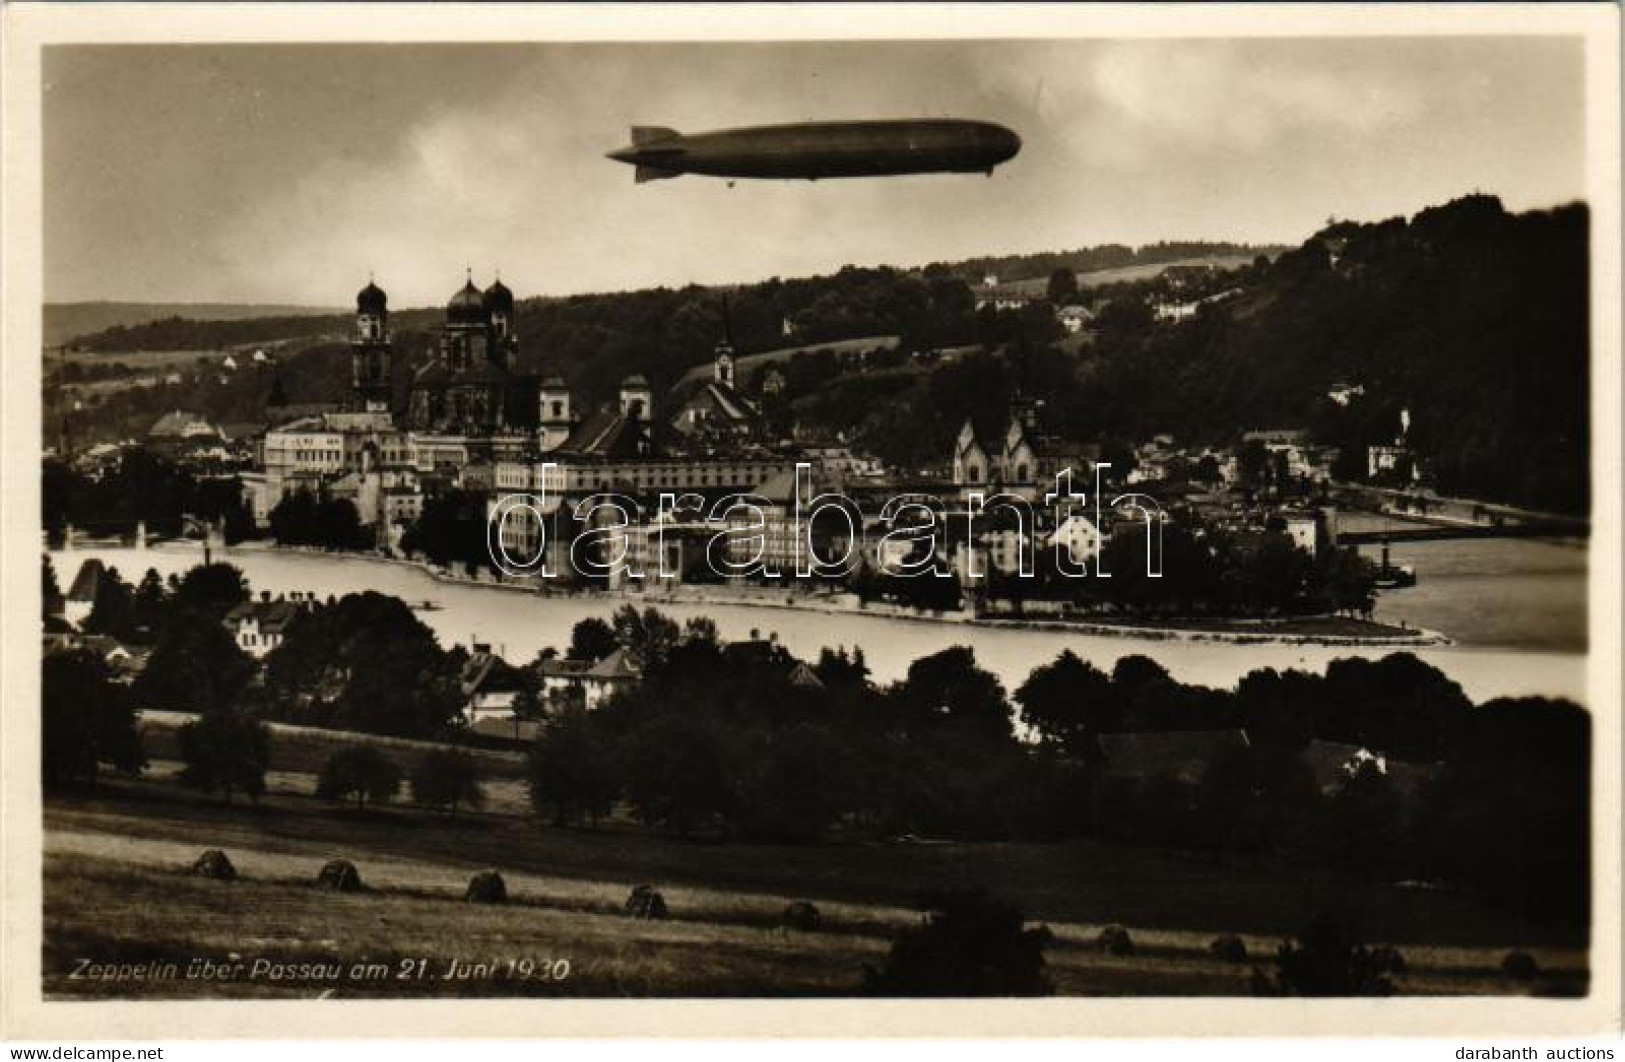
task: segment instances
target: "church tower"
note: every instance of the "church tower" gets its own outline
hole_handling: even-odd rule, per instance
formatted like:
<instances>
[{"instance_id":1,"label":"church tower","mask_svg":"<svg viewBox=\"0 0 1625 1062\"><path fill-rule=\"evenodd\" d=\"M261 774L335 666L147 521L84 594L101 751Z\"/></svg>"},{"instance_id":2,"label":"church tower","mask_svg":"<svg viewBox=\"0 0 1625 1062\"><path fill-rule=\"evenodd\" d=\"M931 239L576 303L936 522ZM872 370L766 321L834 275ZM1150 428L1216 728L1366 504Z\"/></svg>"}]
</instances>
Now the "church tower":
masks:
<instances>
[{"instance_id":1,"label":"church tower","mask_svg":"<svg viewBox=\"0 0 1625 1062\"><path fill-rule=\"evenodd\" d=\"M648 423L653 421L653 391L646 378L639 373L624 379L620 387L619 403L620 413L629 420L640 423Z\"/></svg>"},{"instance_id":2,"label":"church tower","mask_svg":"<svg viewBox=\"0 0 1625 1062\"><path fill-rule=\"evenodd\" d=\"M570 388L560 376L553 375L545 378L540 385L538 395L538 446L542 452L551 452L568 439L575 426Z\"/></svg>"},{"instance_id":3,"label":"church tower","mask_svg":"<svg viewBox=\"0 0 1625 1062\"><path fill-rule=\"evenodd\" d=\"M518 342L514 324L515 299L512 292L498 278L483 294L484 305L490 321L491 339L490 359L508 369L513 369L518 351Z\"/></svg>"},{"instance_id":4,"label":"church tower","mask_svg":"<svg viewBox=\"0 0 1625 1062\"><path fill-rule=\"evenodd\" d=\"M356 327L351 346L352 387L356 408L368 412L389 412L392 398L392 349L387 324L387 294L369 278L368 285L357 294Z\"/></svg>"},{"instance_id":5,"label":"church tower","mask_svg":"<svg viewBox=\"0 0 1625 1062\"><path fill-rule=\"evenodd\" d=\"M735 386L735 368L734 351L732 345L725 339L716 346L714 353L714 372L715 382L732 390Z\"/></svg>"}]
</instances>

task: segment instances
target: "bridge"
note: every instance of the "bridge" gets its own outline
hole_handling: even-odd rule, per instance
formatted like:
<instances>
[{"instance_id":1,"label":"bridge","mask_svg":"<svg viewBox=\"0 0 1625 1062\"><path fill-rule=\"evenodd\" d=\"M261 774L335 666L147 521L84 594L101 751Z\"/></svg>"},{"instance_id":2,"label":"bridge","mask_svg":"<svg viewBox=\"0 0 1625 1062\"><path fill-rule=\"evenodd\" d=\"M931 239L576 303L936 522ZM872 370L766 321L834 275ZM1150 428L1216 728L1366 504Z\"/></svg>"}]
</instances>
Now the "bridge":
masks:
<instances>
[{"instance_id":1,"label":"bridge","mask_svg":"<svg viewBox=\"0 0 1625 1062\"><path fill-rule=\"evenodd\" d=\"M1339 532L1336 540L1339 545L1358 545L1425 541L1503 538L1570 537L1589 537L1589 526L1585 521L1563 520L1536 520L1496 525L1490 524L1458 524L1440 523L1423 526L1403 526L1386 529ZM1417 517L1406 517L1408 523Z\"/></svg>"}]
</instances>

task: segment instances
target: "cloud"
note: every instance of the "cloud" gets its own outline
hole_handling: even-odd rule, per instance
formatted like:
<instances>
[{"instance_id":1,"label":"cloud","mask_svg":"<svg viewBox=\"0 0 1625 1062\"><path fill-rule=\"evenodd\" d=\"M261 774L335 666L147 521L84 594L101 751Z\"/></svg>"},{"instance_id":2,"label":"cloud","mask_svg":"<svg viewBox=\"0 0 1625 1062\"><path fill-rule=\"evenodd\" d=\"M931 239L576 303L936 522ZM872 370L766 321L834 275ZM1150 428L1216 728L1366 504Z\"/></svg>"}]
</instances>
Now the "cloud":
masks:
<instances>
[{"instance_id":1,"label":"cloud","mask_svg":"<svg viewBox=\"0 0 1625 1062\"><path fill-rule=\"evenodd\" d=\"M460 285L465 264L484 282L496 268L520 295L803 275L854 263L909 264L987 254L1172 238L1298 239L1331 214L1382 218L1483 186L1539 206L1572 192L1582 171L1577 51L1514 41L1090 41L667 46L585 45L359 50L336 66L329 52L267 49L251 70L236 56L164 63L182 69L157 93L153 69L127 70L120 111L109 111L100 79L77 98L78 132L55 177L48 262L61 295L168 297L338 302L375 271L397 306L439 303ZM725 181L692 177L635 186L629 168L603 158L638 123L695 131L756 123L911 116L977 117L1004 123L1024 136L1023 152L994 175L818 182ZM233 81L266 88L252 128L217 95L199 94L196 68L229 64ZM121 183L78 178L106 171L130 175Z\"/></svg>"}]
</instances>

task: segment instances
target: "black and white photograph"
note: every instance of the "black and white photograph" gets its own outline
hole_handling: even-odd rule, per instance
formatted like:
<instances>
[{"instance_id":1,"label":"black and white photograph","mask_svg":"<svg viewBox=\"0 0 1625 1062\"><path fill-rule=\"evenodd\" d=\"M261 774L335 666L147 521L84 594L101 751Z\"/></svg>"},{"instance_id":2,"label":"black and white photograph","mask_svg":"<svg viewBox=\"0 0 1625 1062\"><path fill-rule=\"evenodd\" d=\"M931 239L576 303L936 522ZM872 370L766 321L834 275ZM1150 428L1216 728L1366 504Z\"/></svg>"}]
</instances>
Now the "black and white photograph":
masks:
<instances>
[{"instance_id":1,"label":"black and white photograph","mask_svg":"<svg viewBox=\"0 0 1625 1062\"><path fill-rule=\"evenodd\" d=\"M395 1002L748 1001L1073 1000L1074 1028L1123 999L1362 999L1359 1025L1500 1012L1535 1032L1618 1010L1618 98L1617 8L1570 5L1541 25L1519 6L1405 22L1358 4L1289 33L1244 7L1204 31L1122 4L997 14L979 5L870 32L823 12L675 10L669 36L612 11L348 5L254 39L155 3L169 30L31 36L26 65L7 54L8 119L24 81L37 129L26 157L7 146L7 214L34 230L6 304L6 834L7 909L7 987L70 1014L156 1003Z\"/></svg>"}]
</instances>

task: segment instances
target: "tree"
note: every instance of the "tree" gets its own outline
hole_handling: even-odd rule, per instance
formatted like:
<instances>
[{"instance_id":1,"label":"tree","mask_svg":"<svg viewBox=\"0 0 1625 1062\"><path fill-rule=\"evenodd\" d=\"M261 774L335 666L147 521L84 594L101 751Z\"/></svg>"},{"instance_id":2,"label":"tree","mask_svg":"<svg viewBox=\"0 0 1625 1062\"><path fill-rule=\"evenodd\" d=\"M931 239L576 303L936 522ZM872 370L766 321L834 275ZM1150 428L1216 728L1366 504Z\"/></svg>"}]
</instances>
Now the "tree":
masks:
<instances>
[{"instance_id":1,"label":"tree","mask_svg":"<svg viewBox=\"0 0 1625 1062\"><path fill-rule=\"evenodd\" d=\"M571 642L567 653L568 659L596 661L608 656L618 647L615 630L605 621L597 617L587 617L577 622L572 630Z\"/></svg>"},{"instance_id":2,"label":"tree","mask_svg":"<svg viewBox=\"0 0 1625 1062\"><path fill-rule=\"evenodd\" d=\"M561 711L542 728L530 752L530 796L533 807L539 815L550 815L556 825L574 824L586 819L595 822L610 811L620 790L619 775L615 768L612 746L597 717L590 715L584 707L572 705Z\"/></svg>"},{"instance_id":3,"label":"tree","mask_svg":"<svg viewBox=\"0 0 1625 1062\"><path fill-rule=\"evenodd\" d=\"M910 665L906 679L895 691L911 718L925 722L949 722L979 735L998 740L1008 740L1012 735L1010 713L1003 688L994 675L978 666L972 648L957 646L916 660Z\"/></svg>"},{"instance_id":4,"label":"tree","mask_svg":"<svg viewBox=\"0 0 1625 1062\"><path fill-rule=\"evenodd\" d=\"M231 708L255 672L257 667L216 619L200 611L181 612L168 624L134 685L135 697L143 706L202 712Z\"/></svg>"},{"instance_id":5,"label":"tree","mask_svg":"<svg viewBox=\"0 0 1625 1062\"><path fill-rule=\"evenodd\" d=\"M268 514L268 523L272 536L281 545L308 545L314 540L317 520L317 500L309 490L295 490L284 495Z\"/></svg>"},{"instance_id":6,"label":"tree","mask_svg":"<svg viewBox=\"0 0 1625 1062\"><path fill-rule=\"evenodd\" d=\"M179 777L182 784L209 793L222 792L225 802L229 804L234 793L241 792L256 800L265 791L264 775L269 763L271 733L264 723L240 711L216 709L205 713L196 721L187 724L180 729L178 737L184 767Z\"/></svg>"},{"instance_id":7,"label":"tree","mask_svg":"<svg viewBox=\"0 0 1625 1062\"><path fill-rule=\"evenodd\" d=\"M465 752L445 749L431 752L419 760L411 775L412 797L419 803L455 814L459 803L476 809L484 806L485 800L484 790L480 782L478 765L473 756Z\"/></svg>"},{"instance_id":8,"label":"tree","mask_svg":"<svg viewBox=\"0 0 1625 1062\"><path fill-rule=\"evenodd\" d=\"M1109 677L1094 665L1080 659L1070 650L1063 650L1054 661L1034 669L1015 695L1024 722L1045 741L1056 745L1075 757L1089 759L1095 755L1094 738L1100 733L1118 729L1121 724Z\"/></svg>"},{"instance_id":9,"label":"tree","mask_svg":"<svg viewBox=\"0 0 1625 1062\"><path fill-rule=\"evenodd\" d=\"M217 562L207 565L198 565L188 570L179 580L171 604L175 609L194 610L219 621L235 606L248 600L250 591L246 577L240 569L226 562Z\"/></svg>"},{"instance_id":10,"label":"tree","mask_svg":"<svg viewBox=\"0 0 1625 1062\"><path fill-rule=\"evenodd\" d=\"M1490 898L1527 917L1560 924L1586 925L1591 911L1592 713L1569 701L1540 698L1499 698L1468 711L1441 776L1424 790L1415 848L1424 863L1422 871Z\"/></svg>"},{"instance_id":11,"label":"tree","mask_svg":"<svg viewBox=\"0 0 1625 1062\"><path fill-rule=\"evenodd\" d=\"M132 588L120 575L115 567L106 567L97 583L91 611L85 621L84 627L88 632L126 637L131 624L134 595Z\"/></svg>"},{"instance_id":12,"label":"tree","mask_svg":"<svg viewBox=\"0 0 1625 1062\"><path fill-rule=\"evenodd\" d=\"M47 787L72 782L94 783L100 762L127 773L137 773L146 766L136 716L125 688L112 681L105 663L91 652L50 653L43 661L41 678L42 742L42 780Z\"/></svg>"},{"instance_id":13,"label":"tree","mask_svg":"<svg viewBox=\"0 0 1625 1062\"><path fill-rule=\"evenodd\" d=\"M869 678L871 673L861 646L855 646L849 653L844 646L833 650L827 647L820 650L820 657L813 670L825 687L835 691L869 689Z\"/></svg>"},{"instance_id":14,"label":"tree","mask_svg":"<svg viewBox=\"0 0 1625 1062\"><path fill-rule=\"evenodd\" d=\"M427 500L419 518L402 537L400 549L407 554L422 554L435 564L448 566L459 563L473 567L491 567L494 563L489 552L487 520L483 496L472 492L448 491Z\"/></svg>"},{"instance_id":15,"label":"tree","mask_svg":"<svg viewBox=\"0 0 1625 1062\"><path fill-rule=\"evenodd\" d=\"M707 616L695 616L690 618L683 624L682 639L685 643L700 642L716 646L721 640L719 629L714 620Z\"/></svg>"},{"instance_id":16,"label":"tree","mask_svg":"<svg viewBox=\"0 0 1625 1062\"><path fill-rule=\"evenodd\" d=\"M441 736L458 721L464 701L459 682L460 657L441 649L433 633L401 600L373 592L346 595L335 603L302 613L290 625L282 643L266 657L266 691L270 702L306 722L373 733L432 739Z\"/></svg>"},{"instance_id":17,"label":"tree","mask_svg":"<svg viewBox=\"0 0 1625 1062\"><path fill-rule=\"evenodd\" d=\"M646 608L640 612L635 606L628 604L617 609L611 620L618 645L625 650L646 670L656 668L680 641L680 629L675 621L653 608Z\"/></svg>"},{"instance_id":18,"label":"tree","mask_svg":"<svg viewBox=\"0 0 1625 1062\"><path fill-rule=\"evenodd\" d=\"M308 545L335 550L363 549L369 544L369 536L362 526L354 503L345 498L318 497L309 491L301 490L284 495L268 516L271 532L279 543L285 545Z\"/></svg>"},{"instance_id":19,"label":"tree","mask_svg":"<svg viewBox=\"0 0 1625 1062\"><path fill-rule=\"evenodd\" d=\"M367 802L386 803L399 792L402 772L397 764L372 745L351 745L334 751L326 760L318 776L316 794L320 798L339 803L354 797L357 808L364 807Z\"/></svg>"},{"instance_id":20,"label":"tree","mask_svg":"<svg viewBox=\"0 0 1625 1062\"><path fill-rule=\"evenodd\" d=\"M958 889L928 893L918 903L925 916L920 924L897 933L883 968L867 968L863 984L866 994L877 996L922 997L1032 996L1048 995L1054 990L1044 975L1043 951L1054 937L1046 927L1026 928L1020 910L979 890Z\"/></svg>"},{"instance_id":21,"label":"tree","mask_svg":"<svg viewBox=\"0 0 1625 1062\"><path fill-rule=\"evenodd\" d=\"M1068 305L1075 301L1079 290L1075 272L1068 268L1058 268L1052 272L1048 280L1046 291L1048 301L1055 306Z\"/></svg>"},{"instance_id":22,"label":"tree","mask_svg":"<svg viewBox=\"0 0 1625 1062\"><path fill-rule=\"evenodd\" d=\"M636 727L626 739L623 754L624 793L628 804L643 821L685 836L702 827L727 827L737 822L742 807L727 743L732 736L720 727L666 711Z\"/></svg>"},{"instance_id":23,"label":"tree","mask_svg":"<svg viewBox=\"0 0 1625 1062\"><path fill-rule=\"evenodd\" d=\"M739 820L744 832L755 839L792 843L811 843L852 804L851 786L844 783L850 776L846 744L828 727L810 721L781 728L759 727L744 735L737 755L731 757L741 796Z\"/></svg>"},{"instance_id":24,"label":"tree","mask_svg":"<svg viewBox=\"0 0 1625 1062\"><path fill-rule=\"evenodd\" d=\"M1459 685L1434 666L1409 653L1394 653L1375 661L1362 658L1336 659L1328 667L1316 709L1316 735L1324 739L1360 745L1405 760L1428 762L1445 759L1455 749L1472 706Z\"/></svg>"},{"instance_id":25,"label":"tree","mask_svg":"<svg viewBox=\"0 0 1625 1062\"><path fill-rule=\"evenodd\" d=\"M136 588L132 608L132 636L141 641L149 643L156 640L172 614L167 592L162 578L154 568L149 568Z\"/></svg>"},{"instance_id":26,"label":"tree","mask_svg":"<svg viewBox=\"0 0 1625 1062\"><path fill-rule=\"evenodd\" d=\"M1402 971L1402 962L1392 948L1367 948L1350 922L1323 912L1315 918L1296 941L1282 943L1277 952L1273 978L1257 970L1254 974L1254 992L1264 995L1326 997L1349 996L1386 996L1392 994L1394 987L1391 975Z\"/></svg>"}]
</instances>

